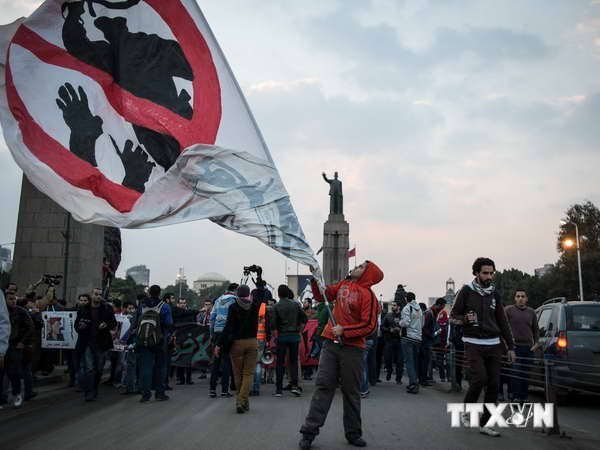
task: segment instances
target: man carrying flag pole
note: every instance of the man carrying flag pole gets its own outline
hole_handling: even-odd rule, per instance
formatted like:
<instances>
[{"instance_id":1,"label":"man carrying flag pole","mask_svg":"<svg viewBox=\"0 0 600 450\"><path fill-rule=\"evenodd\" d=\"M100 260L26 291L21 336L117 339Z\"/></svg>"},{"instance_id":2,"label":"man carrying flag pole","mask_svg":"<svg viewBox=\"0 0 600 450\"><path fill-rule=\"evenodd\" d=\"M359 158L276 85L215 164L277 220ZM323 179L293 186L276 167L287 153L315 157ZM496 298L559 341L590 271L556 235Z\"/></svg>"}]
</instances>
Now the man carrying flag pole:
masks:
<instances>
[{"instance_id":1,"label":"man carrying flag pole","mask_svg":"<svg viewBox=\"0 0 600 450\"><path fill-rule=\"evenodd\" d=\"M334 305L330 321L326 326L322 334L324 339L315 386L315 390L306 419L300 430L302 437L299 445L302 450L310 449L313 441L318 434L326 419L339 382L343 393L344 423L345 437L352 446L363 447L367 444L362 438L362 427L360 409L360 396L359 389L363 374L362 362L365 345L365 338L375 332L378 322L379 304L370 287L382 281L384 275L377 265L368 260L351 270L350 278L328 287L323 291L315 279L311 280L314 298L318 301L331 301Z\"/></svg>"}]
</instances>

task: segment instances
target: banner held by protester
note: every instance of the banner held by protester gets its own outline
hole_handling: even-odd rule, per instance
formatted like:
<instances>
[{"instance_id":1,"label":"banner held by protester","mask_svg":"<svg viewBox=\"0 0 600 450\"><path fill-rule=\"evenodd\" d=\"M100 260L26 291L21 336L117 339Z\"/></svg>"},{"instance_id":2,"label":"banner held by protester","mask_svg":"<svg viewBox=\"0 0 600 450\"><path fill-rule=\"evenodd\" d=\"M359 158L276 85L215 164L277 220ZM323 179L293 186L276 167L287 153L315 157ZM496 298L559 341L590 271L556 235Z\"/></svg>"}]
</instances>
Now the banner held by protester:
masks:
<instances>
[{"instance_id":1,"label":"banner held by protester","mask_svg":"<svg viewBox=\"0 0 600 450\"><path fill-rule=\"evenodd\" d=\"M46 311L42 313L43 328L42 333L42 343L41 347L47 349L75 349L76 333L74 327L74 323L76 316L76 312L62 311Z\"/></svg>"},{"instance_id":2,"label":"banner held by protester","mask_svg":"<svg viewBox=\"0 0 600 450\"><path fill-rule=\"evenodd\" d=\"M210 359L209 351L210 345L210 333L208 327L199 325L194 323L177 326L174 333L176 346L174 352L171 356L171 365L179 367L196 367L202 365L206 366Z\"/></svg>"},{"instance_id":3,"label":"banner held by protester","mask_svg":"<svg viewBox=\"0 0 600 450\"><path fill-rule=\"evenodd\" d=\"M318 264L299 223L286 190L238 84L197 3L193 0L127 0L111 2L100 0L70 1L46 0L27 20L1 29L0 36L11 40L0 44L5 84L0 106L0 114L4 135L13 157L32 183L82 222L126 228L145 228L207 218L223 227L256 238L295 261L318 269Z\"/></svg>"}]
</instances>

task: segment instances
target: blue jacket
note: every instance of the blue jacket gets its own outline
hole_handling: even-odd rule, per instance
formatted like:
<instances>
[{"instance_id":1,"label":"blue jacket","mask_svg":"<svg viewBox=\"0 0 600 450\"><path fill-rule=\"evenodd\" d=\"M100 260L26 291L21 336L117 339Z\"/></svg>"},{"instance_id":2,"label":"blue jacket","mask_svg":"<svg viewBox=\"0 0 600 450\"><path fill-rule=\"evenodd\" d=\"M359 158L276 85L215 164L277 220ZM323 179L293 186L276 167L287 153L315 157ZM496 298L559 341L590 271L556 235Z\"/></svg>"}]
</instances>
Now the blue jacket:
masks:
<instances>
[{"instance_id":1,"label":"blue jacket","mask_svg":"<svg viewBox=\"0 0 600 450\"><path fill-rule=\"evenodd\" d=\"M164 335L166 336L170 334L173 327L173 320L172 316L171 307L166 303L164 303L160 311L160 315L161 327ZM155 298L147 298L142 300L138 309L136 321L136 324L139 323L139 319L142 314L142 307L156 307L162 300Z\"/></svg>"},{"instance_id":2,"label":"blue jacket","mask_svg":"<svg viewBox=\"0 0 600 450\"><path fill-rule=\"evenodd\" d=\"M210 330L211 334L216 333L222 333L225 327L227 321L227 317L230 305L236 301L236 297L234 294L227 292L218 298L215 302L212 309L210 319Z\"/></svg>"}]
</instances>

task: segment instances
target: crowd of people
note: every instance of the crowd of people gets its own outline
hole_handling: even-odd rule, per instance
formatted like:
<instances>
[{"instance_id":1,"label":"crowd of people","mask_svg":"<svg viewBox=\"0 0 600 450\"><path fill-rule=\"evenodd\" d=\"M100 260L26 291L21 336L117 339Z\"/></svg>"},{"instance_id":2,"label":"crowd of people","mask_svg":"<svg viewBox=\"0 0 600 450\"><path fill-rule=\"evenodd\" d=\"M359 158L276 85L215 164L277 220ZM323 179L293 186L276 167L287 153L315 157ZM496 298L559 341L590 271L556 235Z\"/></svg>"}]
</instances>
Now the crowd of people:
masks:
<instances>
[{"instance_id":1,"label":"crowd of people","mask_svg":"<svg viewBox=\"0 0 600 450\"><path fill-rule=\"evenodd\" d=\"M176 375L177 384L194 384L191 367L170 367L177 323L193 323L206 327L210 335L210 363L199 367L200 378L208 379L208 394L210 398L235 396L235 411L240 414L250 411L250 397L260 395L262 384L274 381L273 395L280 398L285 390L295 397L303 395L300 379L312 379L313 368L300 366L299 349L303 329L309 320L318 321L310 356L318 361L318 370L309 411L301 428L300 448L309 449L324 423L337 387L343 392L345 438L354 446L364 447L360 411L361 398L369 397L370 388L382 382L382 369L386 380L400 385L407 379L406 392L413 395L432 384L434 368L441 382L452 382L458 391L462 390L463 364L449 364L448 348L461 353L470 373L465 403L476 403L483 389L486 404L502 400L500 373L503 354L511 364L521 358L530 358L537 345L538 333L535 312L527 306L527 293L519 288L515 294L515 304L505 309L492 283L495 265L489 258L478 258L472 266L474 280L460 289L449 312L443 297L428 307L400 285L388 312L384 312L370 287L383 280L383 272L369 260L353 269L347 278L322 290L314 279L311 283L314 298L300 302L288 285L280 285L274 299L260 273L252 290L248 285L232 283L217 299L205 301L200 310L189 308L185 299L162 293L160 286L154 285L135 300L107 302L101 289L79 295L74 326L77 336L75 349L64 353L69 369L70 385L82 391L85 401L94 401L108 359L110 363L110 375L106 383L117 385L123 394L139 394L142 402L169 400L170 380ZM30 289L21 299L17 295L17 286L11 283L4 292L5 300L0 302L0 386L4 386L4 373L8 378L15 408L34 398L33 375L35 368L47 370L41 355L35 362L31 355L46 353L38 347L42 327L40 311L62 311L66 306L56 301L50 287L46 296L37 299ZM129 330L122 338L125 351L113 352L115 314L125 314L130 324ZM510 381L508 396L511 401L527 401L527 376L524 368L524 377ZM482 426L479 432L491 436L499 436L498 430ZM0 391L0 404L7 404L6 391ZM469 415L462 414L462 424L469 427ZM480 423L486 424L490 412L485 411Z\"/></svg>"}]
</instances>

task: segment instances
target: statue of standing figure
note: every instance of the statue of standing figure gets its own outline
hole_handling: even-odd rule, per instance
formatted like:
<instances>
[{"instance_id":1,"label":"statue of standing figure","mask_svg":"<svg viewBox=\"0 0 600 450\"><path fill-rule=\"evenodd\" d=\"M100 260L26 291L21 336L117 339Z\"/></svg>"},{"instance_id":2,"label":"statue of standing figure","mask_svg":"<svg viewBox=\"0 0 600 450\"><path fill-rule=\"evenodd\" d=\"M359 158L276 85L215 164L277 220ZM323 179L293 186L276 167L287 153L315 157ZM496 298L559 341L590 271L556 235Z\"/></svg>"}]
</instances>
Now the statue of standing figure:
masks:
<instances>
[{"instance_id":1,"label":"statue of standing figure","mask_svg":"<svg viewBox=\"0 0 600 450\"><path fill-rule=\"evenodd\" d=\"M329 194L330 198L330 214L343 214L343 201L342 182L338 178L338 172L334 173L334 179L328 179L325 172L322 173L323 178L330 186Z\"/></svg>"}]
</instances>

